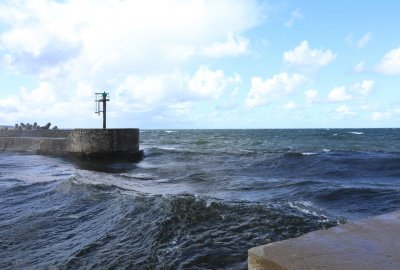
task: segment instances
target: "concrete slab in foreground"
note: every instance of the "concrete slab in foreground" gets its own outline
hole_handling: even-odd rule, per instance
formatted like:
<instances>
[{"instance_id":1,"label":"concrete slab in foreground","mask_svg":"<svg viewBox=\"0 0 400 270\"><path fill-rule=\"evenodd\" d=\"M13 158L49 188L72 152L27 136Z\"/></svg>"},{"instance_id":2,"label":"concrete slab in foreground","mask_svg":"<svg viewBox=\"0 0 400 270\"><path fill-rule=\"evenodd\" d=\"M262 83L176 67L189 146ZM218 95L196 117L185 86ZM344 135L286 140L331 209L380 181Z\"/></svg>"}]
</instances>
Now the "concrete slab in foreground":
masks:
<instances>
[{"instance_id":1,"label":"concrete slab in foreground","mask_svg":"<svg viewBox=\"0 0 400 270\"><path fill-rule=\"evenodd\" d=\"M325 230L312 232L298 238L290 239L261 246L250 249L248 255L248 269L253 270L258 269L262 270L266 269L277 270L288 269L292 270L299 269L336 269L351 270L358 269L362 270L389 269L397 270L400 269L400 211L395 212L370 218L355 222L342 225Z\"/></svg>"}]
</instances>

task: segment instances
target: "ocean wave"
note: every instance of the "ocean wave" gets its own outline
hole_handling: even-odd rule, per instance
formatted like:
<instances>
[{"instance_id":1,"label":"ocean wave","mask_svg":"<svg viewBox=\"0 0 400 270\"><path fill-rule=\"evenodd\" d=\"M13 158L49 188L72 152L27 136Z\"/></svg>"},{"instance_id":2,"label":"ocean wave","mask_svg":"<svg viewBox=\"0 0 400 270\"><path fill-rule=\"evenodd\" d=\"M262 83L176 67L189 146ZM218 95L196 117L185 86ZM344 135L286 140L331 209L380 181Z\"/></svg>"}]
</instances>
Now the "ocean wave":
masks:
<instances>
[{"instance_id":1,"label":"ocean wave","mask_svg":"<svg viewBox=\"0 0 400 270\"><path fill-rule=\"evenodd\" d=\"M181 152L185 151L184 150L177 147L171 146L150 146L152 147L144 148L143 147L145 157L155 156L172 153L177 152L177 153Z\"/></svg>"},{"instance_id":2,"label":"ocean wave","mask_svg":"<svg viewBox=\"0 0 400 270\"><path fill-rule=\"evenodd\" d=\"M302 152L292 151L288 151L290 152L285 152L284 155L286 157L300 157L309 156L318 155L318 153L314 152Z\"/></svg>"},{"instance_id":3,"label":"ocean wave","mask_svg":"<svg viewBox=\"0 0 400 270\"><path fill-rule=\"evenodd\" d=\"M124 177L128 179L148 180L154 180L156 179L155 176L149 173L120 173L122 174L118 174L122 177ZM143 166L142 168L147 167L145 168L149 168L150 167Z\"/></svg>"},{"instance_id":4,"label":"ocean wave","mask_svg":"<svg viewBox=\"0 0 400 270\"><path fill-rule=\"evenodd\" d=\"M97 204L97 213L90 213L90 217L77 213L68 214L68 219L72 226L70 230L59 233L59 238L72 233L71 241L75 240L82 231L90 230L86 235L85 241L79 242L73 246L64 258L47 257L45 263L58 267L75 268L140 268L163 269L167 268L188 269L192 268L213 269L219 268L228 269L237 268L242 269L247 266L247 248L299 236L310 231L336 225L341 222L335 218L319 216L291 206L285 203L256 204L243 201L228 201L186 193L177 195L140 197L127 197L125 203L114 204L113 209L106 209L107 200ZM79 222L79 226L72 225Z\"/></svg>"},{"instance_id":5,"label":"ocean wave","mask_svg":"<svg viewBox=\"0 0 400 270\"><path fill-rule=\"evenodd\" d=\"M322 210L318 208L310 201L306 201L300 200L301 201L297 201L289 202L289 206L302 212L309 215L312 215L319 218L328 218L327 214L325 214Z\"/></svg>"},{"instance_id":6,"label":"ocean wave","mask_svg":"<svg viewBox=\"0 0 400 270\"><path fill-rule=\"evenodd\" d=\"M253 154L257 152L253 150L241 149L237 149L238 152L241 152L247 154Z\"/></svg>"},{"instance_id":7,"label":"ocean wave","mask_svg":"<svg viewBox=\"0 0 400 270\"><path fill-rule=\"evenodd\" d=\"M13 187L20 186L25 186L27 185L25 181L20 179L14 178L5 177L1 177L0 180L0 185L1 189L5 189L6 190Z\"/></svg>"},{"instance_id":8,"label":"ocean wave","mask_svg":"<svg viewBox=\"0 0 400 270\"><path fill-rule=\"evenodd\" d=\"M157 168L160 166L156 164L154 164L150 162L145 159L143 160L137 164L138 169L139 168L146 169L152 169Z\"/></svg>"},{"instance_id":9,"label":"ocean wave","mask_svg":"<svg viewBox=\"0 0 400 270\"><path fill-rule=\"evenodd\" d=\"M30 209L32 210L40 206L35 204L36 201L40 201L47 198L52 191L54 187L57 183L48 181L44 182L40 182L26 183L23 181L17 181L14 185L6 186L1 186L0 191L0 199L1 205L0 211L0 217L5 218L5 217L1 215L5 213L1 211L1 209L6 207L14 209L8 213L12 216L20 211L15 209Z\"/></svg>"},{"instance_id":10,"label":"ocean wave","mask_svg":"<svg viewBox=\"0 0 400 270\"><path fill-rule=\"evenodd\" d=\"M305 156L317 155L319 153L313 152L303 152L302 154Z\"/></svg>"},{"instance_id":11,"label":"ocean wave","mask_svg":"<svg viewBox=\"0 0 400 270\"><path fill-rule=\"evenodd\" d=\"M176 151L180 150L179 148L171 146L158 146L153 148L157 149L171 151Z\"/></svg>"},{"instance_id":12,"label":"ocean wave","mask_svg":"<svg viewBox=\"0 0 400 270\"><path fill-rule=\"evenodd\" d=\"M382 188L362 187L338 187L334 188L320 189L312 195L313 200L320 205L333 213L341 212L345 216L355 219L373 215L376 215L390 211L394 211L398 209L400 198L396 189L392 189L389 187Z\"/></svg>"},{"instance_id":13,"label":"ocean wave","mask_svg":"<svg viewBox=\"0 0 400 270\"><path fill-rule=\"evenodd\" d=\"M282 155L285 157L294 158L298 157L302 157L304 156L302 152L301 152L289 151L291 152L286 152Z\"/></svg>"},{"instance_id":14,"label":"ocean wave","mask_svg":"<svg viewBox=\"0 0 400 270\"><path fill-rule=\"evenodd\" d=\"M101 200L106 197L113 196L117 196L122 193L133 195L138 195L142 196L148 194L141 188L142 184L137 181L131 181L131 178L127 179L121 176L103 175L92 176L80 173L64 181L59 182L57 186L55 186L54 191L74 197L84 198L88 200Z\"/></svg>"},{"instance_id":15,"label":"ocean wave","mask_svg":"<svg viewBox=\"0 0 400 270\"><path fill-rule=\"evenodd\" d=\"M355 135L363 135L364 133L364 132L350 131L352 132L347 132L347 133Z\"/></svg>"},{"instance_id":16,"label":"ocean wave","mask_svg":"<svg viewBox=\"0 0 400 270\"><path fill-rule=\"evenodd\" d=\"M197 140L193 143L196 145L205 145L210 143L210 141L202 139L198 139L200 140Z\"/></svg>"},{"instance_id":17,"label":"ocean wave","mask_svg":"<svg viewBox=\"0 0 400 270\"><path fill-rule=\"evenodd\" d=\"M315 197L319 200L329 201L346 200L350 200L350 198L357 199L362 199L363 201L374 198L378 196L384 196L388 194L394 194L395 192L389 189L382 189L363 187L342 187L338 188L322 190L319 190Z\"/></svg>"},{"instance_id":18,"label":"ocean wave","mask_svg":"<svg viewBox=\"0 0 400 270\"><path fill-rule=\"evenodd\" d=\"M176 131L171 134L150 130L141 134L141 148L145 148L145 158L139 163L106 163L90 161L84 166L61 159L30 155L0 154L0 239L4 248L0 252L0 269L26 268L97 269L246 269L248 248L302 235L307 232L340 224L345 218L352 220L398 209L400 200L398 180L400 176L400 151L396 148L399 144L400 130L368 130L361 136L348 134L347 131L365 131L357 129L325 130L196 130ZM200 140L208 142L201 145L195 144Z\"/></svg>"},{"instance_id":19,"label":"ocean wave","mask_svg":"<svg viewBox=\"0 0 400 270\"><path fill-rule=\"evenodd\" d=\"M121 248L132 249L132 244L141 243L134 240L139 238L143 245L149 241L158 249L155 253L150 252L140 261L137 255L131 259L135 264L136 268L145 267L166 268L171 267L185 269L194 267L208 269L222 268L226 269L238 265L245 269L247 257L247 248L249 247L298 236L317 228L325 228L338 224L338 220L314 216L288 207L284 204L272 204L266 205L249 203L244 201L228 202L207 197L202 197L187 193L178 195L157 197L154 205L148 211L155 211L154 207L160 209L157 222L157 227L142 229L143 225L135 224L136 229L126 237L130 241L125 241ZM104 246L100 242L89 254L96 256L100 263L106 263L105 260L95 255L103 253ZM131 234L141 230L143 236L139 237ZM119 265L124 265L129 260L120 260ZM105 243L106 248L113 243ZM219 249L218 254L212 250ZM222 253L225 259L220 260ZM111 241L116 243L118 239Z\"/></svg>"},{"instance_id":20,"label":"ocean wave","mask_svg":"<svg viewBox=\"0 0 400 270\"><path fill-rule=\"evenodd\" d=\"M94 191L96 196L108 195L117 196L122 193L127 195L134 196L138 195L143 196L150 196L174 194L184 193L187 188L188 181L174 178L170 180L167 176L163 178L159 177L155 178L152 173L134 173L136 172L119 174L104 174L100 173L95 175L86 174L83 170L76 175L64 181L61 181L55 189L59 192L63 192L67 194L86 194L89 198ZM191 178L193 182L197 182L201 181L201 175L192 175Z\"/></svg>"}]
</instances>

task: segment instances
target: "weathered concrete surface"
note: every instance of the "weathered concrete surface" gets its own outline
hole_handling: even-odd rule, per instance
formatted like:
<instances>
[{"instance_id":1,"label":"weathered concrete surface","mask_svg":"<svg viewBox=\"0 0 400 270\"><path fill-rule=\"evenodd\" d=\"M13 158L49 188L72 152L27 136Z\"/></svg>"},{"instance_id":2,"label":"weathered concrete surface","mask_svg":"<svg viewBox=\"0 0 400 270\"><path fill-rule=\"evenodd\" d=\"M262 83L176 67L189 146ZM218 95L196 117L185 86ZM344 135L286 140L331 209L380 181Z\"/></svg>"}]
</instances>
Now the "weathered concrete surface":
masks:
<instances>
[{"instance_id":1,"label":"weathered concrete surface","mask_svg":"<svg viewBox=\"0 0 400 270\"><path fill-rule=\"evenodd\" d=\"M100 158L103 157L114 157L134 155L139 152L139 129L76 129L71 132L67 138L67 152L78 155L84 155L88 157Z\"/></svg>"},{"instance_id":2,"label":"weathered concrete surface","mask_svg":"<svg viewBox=\"0 0 400 270\"><path fill-rule=\"evenodd\" d=\"M28 152L42 154L85 157L97 159L100 158L107 159L124 158L141 159L143 154L139 149L139 129L76 129L74 130L0 130L0 151L15 151Z\"/></svg>"},{"instance_id":3,"label":"weathered concrete surface","mask_svg":"<svg viewBox=\"0 0 400 270\"><path fill-rule=\"evenodd\" d=\"M62 155L65 154L66 142L65 138L55 138L33 137L0 137L0 151L14 151L35 153L44 154Z\"/></svg>"},{"instance_id":4,"label":"weathered concrete surface","mask_svg":"<svg viewBox=\"0 0 400 270\"><path fill-rule=\"evenodd\" d=\"M66 139L71 132L71 130L0 130L0 151L17 151L34 153L45 154L61 155L65 155L66 143Z\"/></svg>"},{"instance_id":5,"label":"weathered concrete surface","mask_svg":"<svg viewBox=\"0 0 400 270\"><path fill-rule=\"evenodd\" d=\"M294 270L299 269L350 270L361 269L359 270L391 269L396 270L400 269L400 211L374 217L355 222L342 225L327 230L311 232L301 237L268 244L250 249L248 253L248 269L253 270L257 269L262 270L280 270L287 269Z\"/></svg>"},{"instance_id":6,"label":"weathered concrete surface","mask_svg":"<svg viewBox=\"0 0 400 270\"><path fill-rule=\"evenodd\" d=\"M72 130L66 129L64 130L0 130L0 138L6 138L4 137L13 138L17 137L34 138L66 138Z\"/></svg>"}]
</instances>

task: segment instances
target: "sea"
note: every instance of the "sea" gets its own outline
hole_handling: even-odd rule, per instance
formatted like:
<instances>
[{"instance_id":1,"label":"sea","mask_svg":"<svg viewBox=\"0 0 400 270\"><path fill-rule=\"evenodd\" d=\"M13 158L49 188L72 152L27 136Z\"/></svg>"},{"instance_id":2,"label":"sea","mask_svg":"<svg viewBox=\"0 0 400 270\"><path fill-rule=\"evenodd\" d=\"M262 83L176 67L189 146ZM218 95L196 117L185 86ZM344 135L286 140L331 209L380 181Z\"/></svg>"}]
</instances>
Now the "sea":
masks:
<instances>
[{"instance_id":1,"label":"sea","mask_svg":"<svg viewBox=\"0 0 400 270\"><path fill-rule=\"evenodd\" d=\"M111 161L71 160L66 158L7 152L0 152L0 269L247 269L247 253L249 248L303 235L309 232L400 209L400 129L286 129L222 130L140 130L140 148L144 150L144 159L137 163L126 161Z\"/></svg>"}]
</instances>

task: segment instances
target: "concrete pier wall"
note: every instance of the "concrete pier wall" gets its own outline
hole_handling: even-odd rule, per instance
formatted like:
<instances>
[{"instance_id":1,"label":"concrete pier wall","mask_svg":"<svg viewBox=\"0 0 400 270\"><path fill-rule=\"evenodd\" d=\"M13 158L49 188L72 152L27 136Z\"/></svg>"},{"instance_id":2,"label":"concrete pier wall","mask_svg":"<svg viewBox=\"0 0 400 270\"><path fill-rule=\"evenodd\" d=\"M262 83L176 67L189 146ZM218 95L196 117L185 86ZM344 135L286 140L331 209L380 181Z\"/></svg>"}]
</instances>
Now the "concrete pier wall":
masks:
<instances>
[{"instance_id":1,"label":"concrete pier wall","mask_svg":"<svg viewBox=\"0 0 400 270\"><path fill-rule=\"evenodd\" d=\"M66 147L65 138L45 138L41 137L37 138L27 137L0 137L0 151L11 151L26 152L42 154L49 154L60 155L67 154L65 151Z\"/></svg>"},{"instance_id":2,"label":"concrete pier wall","mask_svg":"<svg viewBox=\"0 0 400 270\"><path fill-rule=\"evenodd\" d=\"M72 130L68 129L64 129L62 130L0 130L0 138L8 137L11 138L19 137L34 138L65 138L70 134Z\"/></svg>"},{"instance_id":3,"label":"concrete pier wall","mask_svg":"<svg viewBox=\"0 0 400 270\"><path fill-rule=\"evenodd\" d=\"M66 146L66 139L73 130L0 130L0 151L14 151L34 153L44 154L63 155L68 154L65 152Z\"/></svg>"},{"instance_id":4,"label":"concrete pier wall","mask_svg":"<svg viewBox=\"0 0 400 270\"><path fill-rule=\"evenodd\" d=\"M133 155L139 152L139 129L74 129L69 135L67 139L67 152L79 155L85 155L89 157L100 157L105 156L112 157L110 156L118 157Z\"/></svg>"},{"instance_id":5,"label":"concrete pier wall","mask_svg":"<svg viewBox=\"0 0 400 270\"><path fill-rule=\"evenodd\" d=\"M72 130L0 130L0 151L17 151L52 155L73 156L93 158L127 158L140 159L142 154L139 148L139 129L76 129Z\"/></svg>"},{"instance_id":6,"label":"concrete pier wall","mask_svg":"<svg viewBox=\"0 0 400 270\"><path fill-rule=\"evenodd\" d=\"M261 246L250 249L248 253L248 270L295 270L299 269L350 270L400 269L400 211L396 211L388 214L377 216L331 228L327 230L323 230L312 232L298 238L290 239Z\"/></svg>"}]
</instances>

